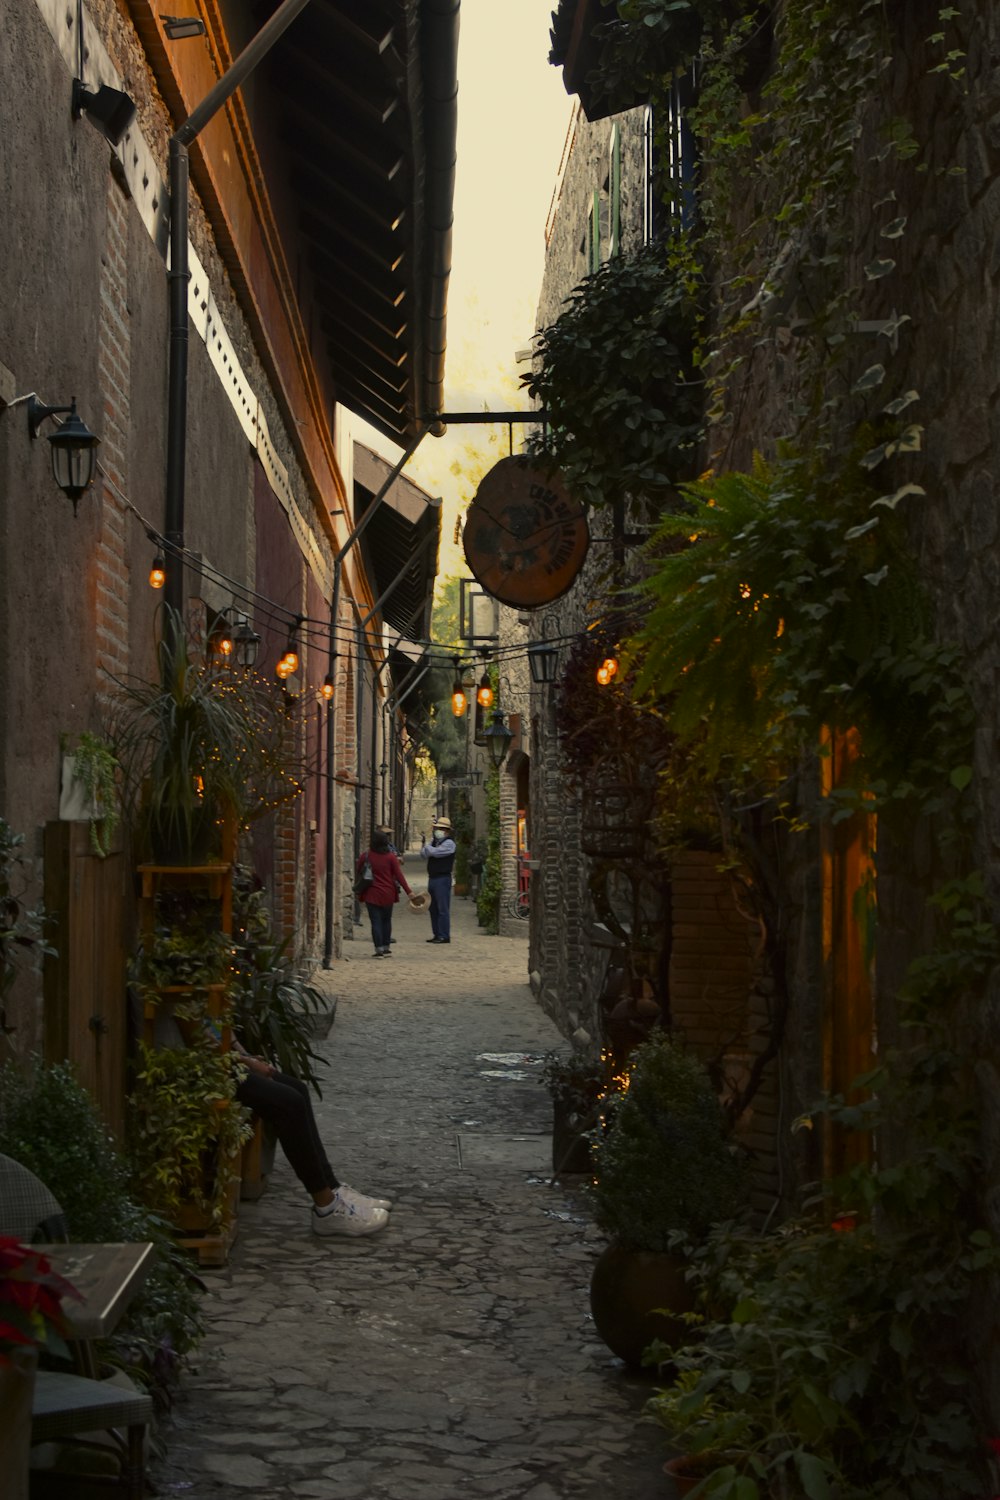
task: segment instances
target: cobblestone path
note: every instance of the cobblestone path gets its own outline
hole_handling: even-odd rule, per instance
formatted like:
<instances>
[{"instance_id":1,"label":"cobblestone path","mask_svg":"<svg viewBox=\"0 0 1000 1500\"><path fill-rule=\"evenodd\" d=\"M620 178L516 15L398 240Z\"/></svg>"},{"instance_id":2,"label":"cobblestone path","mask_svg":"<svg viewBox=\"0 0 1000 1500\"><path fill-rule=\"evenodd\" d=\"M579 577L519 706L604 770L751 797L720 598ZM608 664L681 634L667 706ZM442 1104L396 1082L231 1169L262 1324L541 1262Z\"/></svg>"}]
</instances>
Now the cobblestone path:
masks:
<instances>
[{"instance_id":1,"label":"cobblestone path","mask_svg":"<svg viewBox=\"0 0 1000 1500\"><path fill-rule=\"evenodd\" d=\"M563 1043L527 988L525 941L482 934L471 901L458 900L451 946L428 945L429 919L397 907L393 957L375 961L365 927L328 978L338 999L335 1025L321 1047L328 1066L317 1117L335 1169L350 1185L394 1199L390 1226L370 1239L317 1239L310 1231L308 1201L280 1154L264 1198L241 1208L239 1237L225 1270L206 1272L208 1333L166 1428L167 1455L152 1467L159 1495L194 1500L247 1496L280 1500L666 1500L663 1434L637 1420L649 1384L624 1372L595 1335L588 1308L589 1272L603 1242L569 1189L550 1184L550 1102L538 1080L542 1053Z\"/></svg>"}]
</instances>

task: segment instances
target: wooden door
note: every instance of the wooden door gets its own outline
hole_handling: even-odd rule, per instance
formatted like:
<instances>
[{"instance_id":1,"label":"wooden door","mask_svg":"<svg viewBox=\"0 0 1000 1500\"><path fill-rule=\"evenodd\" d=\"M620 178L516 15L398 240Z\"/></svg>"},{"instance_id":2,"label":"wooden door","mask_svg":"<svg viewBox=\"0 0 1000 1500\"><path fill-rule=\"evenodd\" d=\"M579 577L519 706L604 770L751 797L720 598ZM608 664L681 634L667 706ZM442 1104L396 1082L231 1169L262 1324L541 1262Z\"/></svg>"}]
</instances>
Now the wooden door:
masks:
<instances>
[{"instance_id":1,"label":"wooden door","mask_svg":"<svg viewBox=\"0 0 1000 1500\"><path fill-rule=\"evenodd\" d=\"M53 920L50 939L58 954L45 962L45 1059L50 1062L70 1061L112 1132L121 1140L124 1127L125 1070L127 1039L127 1009L124 939L127 864L120 849L102 859L93 853L87 822L54 821L46 825L44 905Z\"/></svg>"}]
</instances>

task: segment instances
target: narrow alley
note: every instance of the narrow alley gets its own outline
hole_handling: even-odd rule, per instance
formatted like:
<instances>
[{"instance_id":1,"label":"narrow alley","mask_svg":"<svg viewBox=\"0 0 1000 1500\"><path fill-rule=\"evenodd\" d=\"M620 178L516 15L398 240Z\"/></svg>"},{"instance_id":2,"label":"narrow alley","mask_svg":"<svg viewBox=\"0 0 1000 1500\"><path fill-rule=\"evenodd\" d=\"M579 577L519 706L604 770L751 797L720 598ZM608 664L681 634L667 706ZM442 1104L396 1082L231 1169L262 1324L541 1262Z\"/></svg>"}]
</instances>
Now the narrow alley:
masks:
<instances>
[{"instance_id":1,"label":"narrow alley","mask_svg":"<svg viewBox=\"0 0 1000 1500\"><path fill-rule=\"evenodd\" d=\"M200 1500L238 1495L329 1500L648 1500L665 1495L663 1434L638 1420L649 1382L626 1374L595 1335L588 1307L589 1272L603 1242L571 1190L551 1183L550 1104L540 1078L543 1053L566 1045L533 1000L526 980L526 943L481 933L472 900L457 900L450 948L428 944L429 918L396 908L392 961L374 961L366 926L330 977L338 999L335 1023L320 1048L329 1066L317 1118L335 1168L351 1185L394 1200L388 1229L367 1239L319 1239L310 1232L308 1201L279 1152L272 1181L259 1203L242 1205L239 1236L226 1269L205 1273L208 1334L165 1431L168 1452L153 1470L159 1494ZM409 860L410 883L422 887L419 861Z\"/></svg>"}]
</instances>

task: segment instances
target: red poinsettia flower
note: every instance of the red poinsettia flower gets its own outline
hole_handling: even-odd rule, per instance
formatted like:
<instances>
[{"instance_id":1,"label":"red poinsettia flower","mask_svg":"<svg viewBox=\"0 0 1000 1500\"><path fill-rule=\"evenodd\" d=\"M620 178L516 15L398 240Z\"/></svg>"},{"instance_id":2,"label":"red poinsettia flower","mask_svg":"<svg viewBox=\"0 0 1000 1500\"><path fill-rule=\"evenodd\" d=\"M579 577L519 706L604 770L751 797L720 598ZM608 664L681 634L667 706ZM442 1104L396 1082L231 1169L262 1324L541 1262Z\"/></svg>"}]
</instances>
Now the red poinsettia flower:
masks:
<instances>
[{"instance_id":1,"label":"red poinsettia flower","mask_svg":"<svg viewBox=\"0 0 1000 1500\"><path fill-rule=\"evenodd\" d=\"M0 1236L0 1364L10 1363L10 1352L15 1348L50 1343L60 1345L65 1327L61 1304L63 1297L70 1296L80 1299L79 1294L68 1281L53 1270L47 1256L11 1237Z\"/></svg>"}]
</instances>

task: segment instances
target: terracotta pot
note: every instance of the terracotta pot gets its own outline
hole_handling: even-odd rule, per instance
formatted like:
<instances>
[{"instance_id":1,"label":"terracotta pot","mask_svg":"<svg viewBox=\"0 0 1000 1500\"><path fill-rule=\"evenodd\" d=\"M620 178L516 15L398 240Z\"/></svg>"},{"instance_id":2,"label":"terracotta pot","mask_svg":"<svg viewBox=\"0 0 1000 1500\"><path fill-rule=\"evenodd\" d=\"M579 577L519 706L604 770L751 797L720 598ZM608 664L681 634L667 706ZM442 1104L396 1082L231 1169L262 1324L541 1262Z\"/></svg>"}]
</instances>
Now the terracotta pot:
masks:
<instances>
[{"instance_id":1,"label":"terracotta pot","mask_svg":"<svg viewBox=\"0 0 1000 1500\"><path fill-rule=\"evenodd\" d=\"M34 1386L38 1355L36 1348L18 1348L10 1354L8 1363L0 1364L0 1472L3 1476L3 1494L6 1500L27 1500L29 1489L29 1460Z\"/></svg>"},{"instance_id":2,"label":"terracotta pot","mask_svg":"<svg viewBox=\"0 0 1000 1500\"><path fill-rule=\"evenodd\" d=\"M655 1339L678 1343L687 1337L687 1329L678 1314L690 1311L695 1303L693 1293L685 1278L686 1262L670 1253L631 1251L612 1243L599 1257L592 1275L590 1292L591 1308L598 1333L610 1349L628 1365L641 1369L643 1353Z\"/></svg>"}]
</instances>

